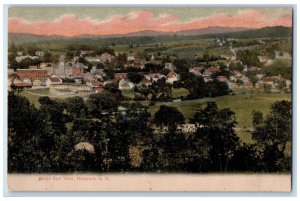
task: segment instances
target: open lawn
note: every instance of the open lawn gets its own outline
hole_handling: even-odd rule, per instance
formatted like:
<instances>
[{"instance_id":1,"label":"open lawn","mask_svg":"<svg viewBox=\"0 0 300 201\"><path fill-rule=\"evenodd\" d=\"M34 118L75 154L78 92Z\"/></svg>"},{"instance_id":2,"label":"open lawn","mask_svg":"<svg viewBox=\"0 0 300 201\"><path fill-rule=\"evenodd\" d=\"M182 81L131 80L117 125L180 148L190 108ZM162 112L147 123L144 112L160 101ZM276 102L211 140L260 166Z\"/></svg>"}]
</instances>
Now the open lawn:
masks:
<instances>
[{"instance_id":1,"label":"open lawn","mask_svg":"<svg viewBox=\"0 0 300 201\"><path fill-rule=\"evenodd\" d=\"M183 88L173 88L172 91L172 98L180 98L182 95L183 97L188 95L189 93L187 89Z\"/></svg>"},{"instance_id":2,"label":"open lawn","mask_svg":"<svg viewBox=\"0 0 300 201\"><path fill-rule=\"evenodd\" d=\"M31 93L33 93L41 95L49 95L49 88L44 88L46 89L38 89L30 90Z\"/></svg>"}]
</instances>

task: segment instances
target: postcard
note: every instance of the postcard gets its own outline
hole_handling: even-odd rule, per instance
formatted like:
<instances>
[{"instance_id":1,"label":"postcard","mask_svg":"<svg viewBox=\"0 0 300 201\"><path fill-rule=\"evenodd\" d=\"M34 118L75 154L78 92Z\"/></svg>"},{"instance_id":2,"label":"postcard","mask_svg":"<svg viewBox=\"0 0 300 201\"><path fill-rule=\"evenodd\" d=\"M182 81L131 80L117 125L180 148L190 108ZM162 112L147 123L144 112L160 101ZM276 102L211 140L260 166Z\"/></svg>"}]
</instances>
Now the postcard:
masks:
<instances>
[{"instance_id":1,"label":"postcard","mask_svg":"<svg viewBox=\"0 0 300 201\"><path fill-rule=\"evenodd\" d=\"M8 126L7 131L7 183L10 191L100 191L195 192L290 192L292 187L292 93L293 53L293 7L289 5L256 7L238 6L225 7L219 6L134 6L130 7L78 6L9 6L8 10L7 107Z\"/></svg>"}]
</instances>

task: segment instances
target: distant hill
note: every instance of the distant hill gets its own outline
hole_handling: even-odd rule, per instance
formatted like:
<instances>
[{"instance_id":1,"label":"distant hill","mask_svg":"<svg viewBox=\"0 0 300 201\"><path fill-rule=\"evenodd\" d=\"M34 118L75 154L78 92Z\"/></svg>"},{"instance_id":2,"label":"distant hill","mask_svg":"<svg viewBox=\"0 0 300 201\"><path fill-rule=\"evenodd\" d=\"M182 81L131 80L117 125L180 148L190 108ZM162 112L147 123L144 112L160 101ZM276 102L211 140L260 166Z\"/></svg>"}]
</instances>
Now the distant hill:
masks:
<instances>
[{"instance_id":1,"label":"distant hill","mask_svg":"<svg viewBox=\"0 0 300 201\"><path fill-rule=\"evenodd\" d=\"M210 27L203 29L186 30L182 31L174 32L160 32L156 31L148 30L121 35L108 35L104 36L90 35L82 35L74 37L56 36L49 36L28 34L18 33L9 33L8 36L9 43L13 42L16 44L40 42L58 41L62 40L71 42L75 40L86 41L95 40L104 41L102 40L111 41L119 41L122 39L127 38L130 42L134 43L135 40L139 42L144 38L152 42L159 41L162 39L167 40L174 40L172 39L181 40L187 39L208 38L222 37L239 38L259 38L282 37L292 37L292 27L274 26L276 27L268 27L257 29L251 29L235 27L236 28L222 27Z\"/></svg>"},{"instance_id":2,"label":"distant hill","mask_svg":"<svg viewBox=\"0 0 300 201\"><path fill-rule=\"evenodd\" d=\"M287 37L291 37L292 35L292 27L275 26L273 27L266 27L258 29L243 31L228 33L210 34L202 35L201 38L213 38L218 37L223 38L221 37L232 38L245 38L243 39L252 38L266 38Z\"/></svg>"},{"instance_id":3,"label":"distant hill","mask_svg":"<svg viewBox=\"0 0 300 201\"><path fill-rule=\"evenodd\" d=\"M30 34L18 33L8 33L8 39L9 43L12 42L14 42L16 44L29 43L43 41L59 40L64 39L69 39L69 37L59 36L55 35L51 36L39 35Z\"/></svg>"},{"instance_id":4,"label":"distant hill","mask_svg":"<svg viewBox=\"0 0 300 201\"><path fill-rule=\"evenodd\" d=\"M134 32L122 35L113 35L116 36L122 36L120 37L129 36L150 36L169 35L173 35L175 34L179 36L187 36L196 35L211 34L224 33L241 31L250 30L250 28L232 27L221 27L215 26L217 27L211 27L200 29L185 30L181 31L173 32L163 32L150 30L146 30L137 32ZM105 36L108 37L110 36Z\"/></svg>"},{"instance_id":5,"label":"distant hill","mask_svg":"<svg viewBox=\"0 0 300 201\"><path fill-rule=\"evenodd\" d=\"M209 28L199 29L187 30L175 32L162 32L150 30L147 30L125 34L111 35L100 36L96 35L81 35L73 37L57 36L52 36L36 35L32 34L14 33L9 33L9 42L14 42L15 44L28 43L43 41L47 41L65 39L74 39L72 38L81 39L92 39L103 38L122 37L126 37L147 36L153 36L170 35L187 36L195 35L212 34L232 32L247 30L249 30L249 28L245 28L235 27L231 28L227 27L207 27Z\"/></svg>"}]
</instances>

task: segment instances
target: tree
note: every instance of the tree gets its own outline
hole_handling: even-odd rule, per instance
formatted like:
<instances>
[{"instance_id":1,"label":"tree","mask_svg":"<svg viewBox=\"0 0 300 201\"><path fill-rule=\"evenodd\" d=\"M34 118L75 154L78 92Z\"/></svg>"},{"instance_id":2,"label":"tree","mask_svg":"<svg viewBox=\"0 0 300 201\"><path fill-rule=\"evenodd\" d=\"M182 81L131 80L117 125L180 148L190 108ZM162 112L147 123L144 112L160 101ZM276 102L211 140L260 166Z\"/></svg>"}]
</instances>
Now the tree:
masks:
<instances>
[{"instance_id":1,"label":"tree","mask_svg":"<svg viewBox=\"0 0 300 201\"><path fill-rule=\"evenodd\" d=\"M193 98L200 98L204 97L205 93L205 83L203 77L199 76L194 76L190 79L187 79L184 83L185 88L187 88L189 92L189 96Z\"/></svg>"},{"instance_id":2,"label":"tree","mask_svg":"<svg viewBox=\"0 0 300 201\"><path fill-rule=\"evenodd\" d=\"M167 100L171 98L172 91L172 87L168 82L167 84L166 79L167 78L163 77L154 82L153 82L150 88L150 93L152 94L152 98L150 98L154 101L159 100ZM145 95L149 92L146 88L146 90L141 90L140 88L139 92Z\"/></svg>"},{"instance_id":3,"label":"tree","mask_svg":"<svg viewBox=\"0 0 300 201\"><path fill-rule=\"evenodd\" d=\"M41 116L44 127L44 132L42 136L42 140L41 143L44 151L51 162L51 167L52 171L59 171L61 167L63 161L64 153L60 151L61 149L62 141L67 131L65 119L63 112L63 106L62 104L50 99L50 98L46 96L39 98L40 107L39 112Z\"/></svg>"},{"instance_id":4,"label":"tree","mask_svg":"<svg viewBox=\"0 0 300 201\"><path fill-rule=\"evenodd\" d=\"M278 101L272 104L270 113L266 117L263 122L263 123L256 127L252 134L252 138L262 147L264 154L265 167L267 170L274 171L280 170L280 161L285 158L285 152L287 144L291 139L291 107L291 102L285 100L283 101ZM288 170L290 167L290 163L289 165Z\"/></svg>"},{"instance_id":5,"label":"tree","mask_svg":"<svg viewBox=\"0 0 300 201\"><path fill-rule=\"evenodd\" d=\"M9 46L8 51L11 55L12 54L16 55L17 53L17 48L14 43L13 41Z\"/></svg>"},{"instance_id":6,"label":"tree","mask_svg":"<svg viewBox=\"0 0 300 201\"><path fill-rule=\"evenodd\" d=\"M253 127L255 127L262 123L263 123L263 116L262 112L257 111L253 111L252 114L252 121Z\"/></svg>"},{"instance_id":7,"label":"tree","mask_svg":"<svg viewBox=\"0 0 300 201\"><path fill-rule=\"evenodd\" d=\"M174 61L174 66L176 66L176 72L181 75L181 74L186 73L190 72L189 71L189 69L190 65L188 61L184 59L179 59Z\"/></svg>"},{"instance_id":8,"label":"tree","mask_svg":"<svg viewBox=\"0 0 300 201\"><path fill-rule=\"evenodd\" d=\"M53 58L52 59L52 54L48 51L46 51L43 56L43 61L46 62L52 62Z\"/></svg>"},{"instance_id":9,"label":"tree","mask_svg":"<svg viewBox=\"0 0 300 201\"><path fill-rule=\"evenodd\" d=\"M111 93L111 95L116 97L121 98L122 96L122 91L120 90L119 89L117 84L113 83L108 83L110 84L106 84L104 87L104 89Z\"/></svg>"},{"instance_id":10,"label":"tree","mask_svg":"<svg viewBox=\"0 0 300 201\"><path fill-rule=\"evenodd\" d=\"M71 97L66 100L66 109L68 113L69 111L70 115L72 115L74 119L77 118L85 116L87 111L87 108L82 97L76 96L75 97Z\"/></svg>"},{"instance_id":11,"label":"tree","mask_svg":"<svg viewBox=\"0 0 300 201\"><path fill-rule=\"evenodd\" d=\"M259 54L258 52L257 54L257 52L253 50L250 50L246 49L248 50L238 51L237 54L237 59L241 61L244 64L242 65L255 66L261 66L261 64L258 58Z\"/></svg>"},{"instance_id":12,"label":"tree","mask_svg":"<svg viewBox=\"0 0 300 201\"><path fill-rule=\"evenodd\" d=\"M18 68L19 64L16 60L16 57L17 55L13 53L10 53L8 56L9 69L10 68L16 70Z\"/></svg>"},{"instance_id":13,"label":"tree","mask_svg":"<svg viewBox=\"0 0 300 201\"><path fill-rule=\"evenodd\" d=\"M231 171L235 171L239 172L244 171L251 171L255 172L263 170L262 169L262 160L260 152L255 144L248 144L244 143L236 149L229 163L229 167L228 167Z\"/></svg>"},{"instance_id":14,"label":"tree","mask_svg":"<svg viewBox=\"0 0 300 201\"><path fill-rule=\"evenodd\" d=\"M206 96L211 97L213 97L225 95L229 93L229 88L226 82L220 82L216 79L215 79L211 82L207 82L205 86L206 88L205 90Z\"/></svg>"},{"instance_id":15,"label":"tree","mask_svg":"<svg viewBox=\"0 0 300 201\"><path fill-rule=\"evenodd\" d=\"M67 51L66 54L66 59L68 60L72 60L74 57L74 53L71 51Z\"/></svg>"},{"instance_id":16,"label":"tree","mask_svg":"<svg viewBox=\"0 0 300 201\"><path fill-rule=\"evenodd\" d=\"M248 73L248 76L250 80L253 84L253 88L255 88L255 84L257 83L258 79L255 74L256 73Z\"/></svg>"},{"instance_id":17,"label":"tree","mask_svg":"<svg viewBox=\"0 0 300 201\"><path fill-rule=\"evenodd\" d=\"M292 65L291 61L284 59L276 59L271 65L265 68L266 73L271 76L276 76L280 75L285 79L289 79L289 81L292 77Z\"/></svg>"},{"instance_id":18,"label":"tree","mask_svg":"<svg viewBox=\"0 0 300 201\"><path fill-rule=\"evenodd\" d=\"M265 94L266 93L270 93L272 88L273 87L269 84L265 84L263 85L264 89Z\"/></svg>"},{"instance_id":19,"label":"tree","mask_svg":"<svg viewBox=\"0 0 300 201\"><path fill-rule=\"evenodd\" d=\"M98 94L94 94L90 95L86 102L86 103L88 110L88 111L93 117L102 119L104 112L111 112L116 111L117 108L119 104L119 101L117 97L111 95L113 94L110 93L96 93Z\"/></svg>"},{"instance_id":20,"label":"tree","mask_svg":"<svg viewBox=\"0 0 300 201\"><path fill-rule=\"evenodd\" d=\"M9 92L8 97L8 172L28 172L26 173L49 172L50 170L50 161L45 152L42 141L45 127L39 112L33 105L31 105L27 98L17 95L13 92Z\"/></svg>"},{"instance_id":21,"label":"tree","mask_svg":"<svg viewBox=\"0 0 300 201\"><path fill-rule=\"evenodd\" d=\"M129 74L128 72L128 79L135 84L138 84L144 77L144 76L138 73L134 73L130 72Z\"/></svg>"},{"instance_id":22,"label":"tree","mask_svg":"<svg viewBox=\"0 0 300 201\"><path fill-rule=\"evenodd\" d=\"M210 165L210 171L227 171L228 164L239 144L239 138L233 129L236 123L235 118L235 113L228 108L222 109L218 109L216 102L208 102L206 107L195 113L194 117L191 121L199 126L196 132L194 142L196 143L198 142L203 146L198 148L200 153L206 150Z\"/></svg>"},{"instance_id":23,"label":"tree","mask_svg":"<svg viewBox=\"0 0 300 201\"><path fill-rule=\"evenodd\" d=\"M280 80L278 84L278 88L280 92L284 92L287 91L287 85L285 80Z\"/></svg>"},{"instance_id":24,"label":"tree","mask_svg":"<svg viewBox=\"0 0 300 201\"><path fill-rule=\"evenodd\" d=\"M38 49L35 45L30 45L27 47L27 51L28 55L35 56L35 52L39 50Z\"/></svg>"},{"instance_id":25,"label":"tree","mask_svg":"<svg viewBox=\"0 0 300 201\"><path fill-rule=\"evenodd\" d=\"M179 124L180 124L184 123L184 119L185 120L183 115L178 109L174 107L170 107L165 105L161 105L158 111L155 113L153 121L156 125L163 127L163 126L167 126L169 131L169 132L173 133L176 131L178 123Z\"/></svg>"}]
</instances>

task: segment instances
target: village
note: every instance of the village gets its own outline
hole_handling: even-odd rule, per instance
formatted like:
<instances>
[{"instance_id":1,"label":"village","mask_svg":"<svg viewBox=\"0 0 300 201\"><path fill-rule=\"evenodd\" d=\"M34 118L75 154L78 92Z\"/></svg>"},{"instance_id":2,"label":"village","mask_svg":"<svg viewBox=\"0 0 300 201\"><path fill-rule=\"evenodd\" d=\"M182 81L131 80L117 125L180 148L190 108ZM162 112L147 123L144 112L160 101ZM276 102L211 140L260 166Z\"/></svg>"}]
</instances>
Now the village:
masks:
<instances>
[{"instance_id":1,"label":"village","mask_svg":"<svg viewBox=\"0 0 300 201\"><path fill-rule=\"evenodd\" d=\"M181 67L174 65L166 55L158 54L151 54L149 60L142 58L139 53L132 55L128 55L121 63L122 69L118 68L121 62L117 60L117 56L108 53L104 53L97 55L92 51L85 51L81 50L79 56L75 56L68 62L65 61L64 55L61 55L58 63L50 62L43 62L44 51L36 51L34 56L26 55L22 57L23 52L18 52L15 61L20 62L25 59L31 60L38 59L42 61L36 65L31 65L25 69L19 68L14 71L13 67L9 68L8 77L8 86L10 90L12 84L17 88L26 90L43 89L49 89L49 95L60 96L87 96L94 93L104 93L106 84L115 84L121 91L132 90L138 88L146 88L164 77L166 83L172 86L178 85L181 75L176 70ZM241 61L237 60L234 56L221 55L220 58L225 62L220 65L211 65L208 67L198 62L198 65L190 66L189 72L195 75L203 78L205 83L216 80L227 85L229 91L234 91L238 89L264 89L268 92L290 92L291 80L282 78L281 75L269 76L265 74L260 67L243 65ZM137 81L133 76L127 77L133 70L138 77ZM240 70L232 69L230 65L238 65ZM88 62L91 66L78 62L81 60ZM263 61L264 57L262 55L259 59Z\"/></svg>"}]
</instances>

